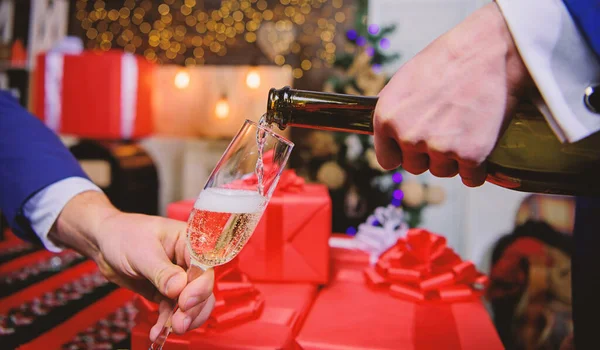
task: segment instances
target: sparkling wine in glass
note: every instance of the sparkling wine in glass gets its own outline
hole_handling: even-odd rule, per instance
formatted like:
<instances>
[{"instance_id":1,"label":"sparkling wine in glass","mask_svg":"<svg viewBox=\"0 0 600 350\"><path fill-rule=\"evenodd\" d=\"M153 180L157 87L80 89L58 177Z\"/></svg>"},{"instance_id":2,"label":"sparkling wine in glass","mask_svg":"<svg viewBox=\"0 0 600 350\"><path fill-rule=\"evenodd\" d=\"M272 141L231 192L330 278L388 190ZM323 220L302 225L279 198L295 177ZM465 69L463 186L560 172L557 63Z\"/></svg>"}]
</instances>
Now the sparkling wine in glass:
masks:
<instances>
[{"instance_id":1,"label":"sparkling wine in glass","mask_svg":"<svg viewBox=\"0 0 600 350\"><path fill-rule=\"evenodd\" d=\"M256 191L233 189L210 188L203 191L197 200L191 213L187 230L188 246L195 262L206 267L211 267L227 263L237 255L251 236L262 215L267 199Z\"/></svg>"},{"instance_id":2,"label":"sparkling wine in glass","mask_svg":"<svg viewBox=\"0 0 600 350\"><path fill-rule=\"evenodd\" d=\"M294 146L292 142L273 132L262 117L260 124L247 120L231 142L210 176L204 188L197 198L188 220L186 243L191 256L191 262L188 272L188 279L194 278L209 268L225 264L233 259L241 251L252 235L264 212ZM171 329L171 317L178 307L173 310L155 342L150 346L150 350L162 349Z\"/></svg>"}]
</instances>

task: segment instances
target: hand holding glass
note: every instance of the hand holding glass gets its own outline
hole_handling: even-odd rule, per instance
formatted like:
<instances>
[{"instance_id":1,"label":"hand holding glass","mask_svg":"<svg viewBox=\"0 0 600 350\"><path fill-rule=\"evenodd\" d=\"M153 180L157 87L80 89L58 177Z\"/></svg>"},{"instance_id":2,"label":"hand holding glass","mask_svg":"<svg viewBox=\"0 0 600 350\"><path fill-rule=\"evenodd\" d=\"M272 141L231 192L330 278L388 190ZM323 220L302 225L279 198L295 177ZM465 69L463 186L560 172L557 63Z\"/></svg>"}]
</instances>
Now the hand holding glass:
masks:
<instances>
[{"instance_id":1,"label":"hand holding glass","mask_svg":"<svg viewBox=\"0 0 600 350\"><path fill-rule=\"evenodd\" d=\"M204 270L229 262L242 250L257 226L276 186L294 145L289 141L267 128L247 120L233 139L210 176L204 188L197 198L188 220L187 235L187 246L190 252L191 262L188 275L199 275L192 270ZM150 346L151 350L162 348L171 330L171 316L177 310L177 306L172 312L155 342ZM268 165L263 169L263 157L269 153ZM256 181L246 181L255 177Z\"/></svg>"}]
</instances>

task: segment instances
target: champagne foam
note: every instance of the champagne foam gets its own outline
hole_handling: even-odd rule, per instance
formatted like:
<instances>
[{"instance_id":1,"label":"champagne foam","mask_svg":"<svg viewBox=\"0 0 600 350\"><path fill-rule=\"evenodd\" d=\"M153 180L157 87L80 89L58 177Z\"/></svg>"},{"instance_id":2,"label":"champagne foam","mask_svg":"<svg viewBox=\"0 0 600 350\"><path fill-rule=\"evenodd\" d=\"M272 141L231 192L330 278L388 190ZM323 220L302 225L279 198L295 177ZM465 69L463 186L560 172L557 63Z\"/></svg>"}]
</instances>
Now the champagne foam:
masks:
<instances>
[{"instance_id":1,"label":"champagne foam","mask_svg":"<svg viewBox=\"0 0 600 350\"><path fill-rule=\"evenodd\" d=\"M227 213L256 213L262 211L266 202L266 198L262 196L256 191L235 189L215 188L208 188L201 192L194 205L195 209L214 212Z\"/></svg>"}]
</instances>

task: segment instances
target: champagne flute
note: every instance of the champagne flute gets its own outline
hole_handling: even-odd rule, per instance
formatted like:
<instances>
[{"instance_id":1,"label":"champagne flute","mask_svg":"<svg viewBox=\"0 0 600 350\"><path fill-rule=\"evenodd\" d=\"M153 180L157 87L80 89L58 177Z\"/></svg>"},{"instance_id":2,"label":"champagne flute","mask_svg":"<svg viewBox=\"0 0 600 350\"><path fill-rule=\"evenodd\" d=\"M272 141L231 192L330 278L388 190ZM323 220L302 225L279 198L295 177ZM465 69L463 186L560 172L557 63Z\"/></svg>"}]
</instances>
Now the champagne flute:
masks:
<instances>
[{"instance_id":1,"label":"champagne flute","mask_svg":"<svg viewBox=\"0 0 600 350\"><path fill-rule=\"evenodd\" d=\"M192 263L188 269L188 279L192 279L209 268L225 264L233 259L240 252L252 235L264 212L294 146L292 142L275 133L266 126L261 118L260 125L247 119L233 139L210 175L204 188L198 196L188 219L186 240ZM177 304L172 311L155 342L150 346L150 350L162 349L171 330L171 318L178 308Z\"/></svg>"}]
</instances>

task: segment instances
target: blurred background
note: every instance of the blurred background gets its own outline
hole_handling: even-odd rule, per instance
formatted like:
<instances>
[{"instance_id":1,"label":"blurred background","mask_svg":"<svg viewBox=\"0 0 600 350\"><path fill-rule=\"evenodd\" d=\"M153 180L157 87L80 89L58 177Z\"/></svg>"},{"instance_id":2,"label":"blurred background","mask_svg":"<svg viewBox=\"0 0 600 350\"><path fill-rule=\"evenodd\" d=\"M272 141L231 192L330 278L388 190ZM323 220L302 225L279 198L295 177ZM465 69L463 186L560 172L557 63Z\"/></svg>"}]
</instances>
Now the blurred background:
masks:
<instances>
[{"instance_id":1,"label":"blurred background","mask_svg":"<svg viewBox=\"0 0 600 350\"><path fill-rule=\"evenodd\" d=\"M268 89L289 86L300 89L376 96L396 70L438 36L490 2L486 0L157 0L133 1L0 0L0 89L10 90L24 105L58 133L80 161L87 173L122 210L165 215L169 203L196 197L218 159L245 119L258 120L265 110ZM427 173L416 177L400 169L385 172L376 164L371 137L296 129L280 132L297 144L290 165L305 181L326 184L332 199L333 232L353 235L375 208L390 204L403 207L411 227L423 227L446 237L456 252L499 280L490 297L492 308L518 304L527 288L551 288L530 285L529 278L511 278L543 260L554 249L558 249L563 269L570 264L569 236L573 225L573 202L568 198L521 193L486 184L473 190L463 186L459 178L439 180ZM533 239L543 248L533 255L513 247L523 236ZM504 340L514 336L512 314L496 320ZM518 262L494 275L493 270L507 254L512 250Z\"/></svg>"}]
</instances>

